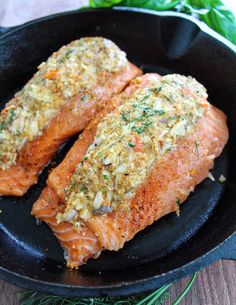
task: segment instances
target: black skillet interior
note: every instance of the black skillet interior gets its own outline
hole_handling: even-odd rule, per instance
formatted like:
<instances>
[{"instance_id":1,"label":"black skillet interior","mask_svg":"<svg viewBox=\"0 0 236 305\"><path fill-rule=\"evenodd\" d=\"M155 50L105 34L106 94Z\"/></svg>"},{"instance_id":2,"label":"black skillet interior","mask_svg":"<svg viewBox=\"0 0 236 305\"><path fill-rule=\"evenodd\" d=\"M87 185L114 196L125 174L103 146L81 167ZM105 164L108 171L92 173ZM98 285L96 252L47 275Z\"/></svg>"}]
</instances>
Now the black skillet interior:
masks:
<instances>
[{"instance_id":1,"label":"black skillet interior","mask_svg":"<svg viewBox=\"0 0 236 305\"><path fill-rule=\"evenodd\" d=\"M141 67L146 72L157 72L161 74L178 73L194 76L208 88L209 100L224 111L228 116L231 138L221 157L217 160L213 171L216 181L206 180L200 184L182 207L180 217L173 214L165 217L140 233L119 252L104 252L99 259L90 262L79 271L72 272L65 269L63 259L63 253L55 238L45 224L38 225L30 215L32 205L39 195L44 185L50 166L43 171L37 184L23 198L5 197L0 198L0 227L0 276L16 284L59 294L81 295L88 296L129 294L151 289L194 270L219 257L215 252L202 259L201 257L217 246L236 230L236 210L234 206L236 193L235 182L235 140L236 122L236 60L234 51L201 30L195 23L176 14L168 14L156 15L148 13L117 10L90 11L73 12L42 19L13 31L0 39L0 91L1 107L20 88L31 78L38 64L47 58L51 53L72 40L85 36L103 36L112 40L126 51L129 59ZM57 155L54 161L58 164L73 143L76 137L66 144ZM223 184L217 180L222 173L227 177L227 182Z\"/></svg>"}]
</instances>

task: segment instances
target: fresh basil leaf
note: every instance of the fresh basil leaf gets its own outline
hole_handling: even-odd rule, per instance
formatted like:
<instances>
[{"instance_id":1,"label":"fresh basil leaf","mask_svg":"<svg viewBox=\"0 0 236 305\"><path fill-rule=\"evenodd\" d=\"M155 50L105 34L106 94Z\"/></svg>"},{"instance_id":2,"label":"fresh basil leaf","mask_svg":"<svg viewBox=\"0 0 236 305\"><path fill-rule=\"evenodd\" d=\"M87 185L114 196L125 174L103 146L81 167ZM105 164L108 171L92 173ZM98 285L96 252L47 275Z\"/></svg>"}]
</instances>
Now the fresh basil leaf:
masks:
<instances>
[{"instance_id":1,"label":"fresh basil leaf","mask_svg":"<svg viewBox=\"0 0 236 305\"><path fill-rule=\"evenodd\" d=\"M94 8L98 8L101 7L99 8L111 7L120 3L121 2L123 1L121 0L89 0L89 3L90 7Z\"/></svg>"},{"instance_id":2,"label":"fresh basil leaf","mask_svg":"<svg viewBox=\"0 0 236 305\"><path fill-rule=\"evenodd\" d=\"M214 8L208 11L208 13L200 15L200 19L204 21L207 25L225 37L233 43L236 44L236 20L234 16L230 11L223 9L218 9Z\"/></svg>"},{"instance_id":3,"label":"fresh basil leaf","mask_svg":"<svg viewBox=\"0 0 236 305\"><path fill-rule=\"evenodd\" d=\"M188 14L195 14L210 27L214 30L222 35L235 44L236 44L236 19L233 13L225 6L221 0L155 0L89 0L90 7L101 7L111 7L116 5L121 6L138 7L156 10L160 11L165 10L180 10Z\"/></svg>"},{"instance_id":4,"label":"fresh basil leaf","mask_svg":"<svg viewBox=\"0 0 236 305\"><path fill-rule=\"evenodd\" d=\"M219 0L185 0L184 3L184 5L188 5L195 9L209 9L213 7L215 7L219 5L222 5L222 2Z\"/></svg>"},{"instance_id":5,"label":"fresh basil leaf","mask_svg":"<svg viewBox=\"0 0 236 305\"><path fill-rule=\"evenodd\" d=\"M165 10L170 10L174 8L179 4L181 0L90 0L89 4L90 4L91 7L111 7L117 5L132 7L138 7L156 10L160 11Z\"/></svg>"},{"instance_id":6,"label":"fresh basil leaf","mask_svg":"<svg viewBox=\"0 0 236 305\"><path fill-rule=\"evenodd\" d=\"M199 18L203 21L210 27L235 44L236 44L236 19L233 13L219 0L185 0L183 5L185 13L193 13L198 14Z\"/></svg>"},{"instance_id":7,"label":"fresh basil leaf","mask_svg":"<svg viewBox=\"0 0 236 305\"><path fill-rule=\"evenodd\" d=\"M180 0L124 0L126 1L122 1L121 4L122 5L133 7L138 7L156 10L161 11L174 9L180 2Z\"/></svg>"}]
</instances>

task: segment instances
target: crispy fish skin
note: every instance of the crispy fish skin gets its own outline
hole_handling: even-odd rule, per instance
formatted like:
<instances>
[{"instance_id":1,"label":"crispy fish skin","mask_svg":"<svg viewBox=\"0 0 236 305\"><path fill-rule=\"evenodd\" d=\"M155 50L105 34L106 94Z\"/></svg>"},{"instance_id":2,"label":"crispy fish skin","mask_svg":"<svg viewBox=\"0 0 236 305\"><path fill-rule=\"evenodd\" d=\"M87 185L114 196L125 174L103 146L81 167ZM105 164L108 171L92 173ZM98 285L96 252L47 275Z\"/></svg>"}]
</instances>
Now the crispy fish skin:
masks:
<instances>
[{"instance_id":1,"label":"crispy fish skin","mask_svg":"<svg viewBox=\"0 0 236 305\"><path fill-rule=\"evenodd\" d=\"M214 158L218 157L222 151L228 139L228 130L224 113L215 107L210 105L198 122L194 127L194 132L189 135L178 139L174 150L166 153L159 160L155 161L151 171L145 181L138 189L127 210L119 207L113 212L102 215L95 215L85 221L84 234L93 234L97 239L97 243L93 245L92 257L104 249L113 250L118 250L123 247L125 243L134 237L134 235L166 214L179 210L178 201L182 202L186 200L190 192L193 191L194 187L208 176L209 170L214 166ZM87 149L93 142L98 122L94 121L84 132L71 149L64 160L50 175L47 184L47 188L54 193L59 208L62 207L65 201L63 190L68 184L77 164L81 161ZM46 220L36 211L42 204L42 198L40 197L33 207L32 214L44 221ZM67 258L68 267L79 267L81 260L78 252L78 258L71 263L71 259ZM138 86L145 86L149 76L147 74L138 78L142 80ZM65 243L60 235L59 241L65 248ZM48 198L43 198L49 205L53 202ZM70 254L71 247L70 246L66 248ZM87 255L84 260L85 261L90 257ZM200 144L196 150L196 143ZM116 100L119 104L119 95ZM152 74L150 78L156 77ZM52 229L54 229L46 219Z\"/></svg>"},{"instance_id":2,"label":"crispy fish skin","mask_svg":"<svg viewBox=\"0 0 236 305\"><path fill-rule=\"evenodd\" d=\"M91 91L97 92L93 98L86 102L81 104L82 95L80 94L67 101L67 103L61 107L57 116L52 119L47 127L43 131L43 133L34 140L26 143L24 147L19 152L15 164L14 164L6 170L0 169L0 195L6 195L21 196L25 194L30 187L38 181L38 175L56 153L62 143L71 136L84 129L96 113L102 109L105 103L107 103L112 96L121 92L128 84L131 80L142 73L141 70L131 63L128 63L124 70L112 75L108 75L105 83L103 82Z\"/></svg>"}]
</instances>

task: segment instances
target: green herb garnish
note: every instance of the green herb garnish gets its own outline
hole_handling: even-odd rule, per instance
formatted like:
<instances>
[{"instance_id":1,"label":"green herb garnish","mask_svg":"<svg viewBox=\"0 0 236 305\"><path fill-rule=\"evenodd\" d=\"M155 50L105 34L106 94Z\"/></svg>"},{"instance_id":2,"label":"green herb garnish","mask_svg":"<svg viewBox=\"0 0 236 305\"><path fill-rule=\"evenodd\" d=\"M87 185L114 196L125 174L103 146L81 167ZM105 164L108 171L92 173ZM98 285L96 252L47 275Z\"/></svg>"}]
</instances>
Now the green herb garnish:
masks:
<instances>
[{"instance_id":1,"label":"green herb garnish","mask_svg":"<svg viewBox=\"0 0 236 305\"><path fill-rule=\"evenodd\" d=\"M159 11L170 10L179 11L188 14L193 15L204 22L210 27L217 32L222 35L236 45L236 19L234 15L222 0L180 0L164 0L160 1L148 0L143 1L139 0L90 0L89 5L94 8L105 7L119 6L138 7Z\"/></svg>"},{"instance_id":2,"label":"green herb garnish","mask_svg":"<svg viewBox=\"0 0 236 305\"><path fill-rule=\"evenodd\" d=\"M181 200L178 198L177 197L176 203L179 207L181 203Z\"/></svg>"},{"instance_id":3,"label":"green herb garnish","mask_svg":"<svg viewBox=\"0 0 236 305\"><path fill-rule=\"evenodd\" d=\"M70 183L70 186L71 188L75 186L75 181L72 180Z\"/></svg>"},{"instance_id":4,"label":"green herb garnish","mask_svg":"<svg viewBox=\"0 0 236 305\"><path fill-rule=\"evenodd\" d=\"M135 147L135 144L131 142L128 142L128 145L131 147Z\"/></svg>"},{"instance_id":5,"label":"green herb garnish","mask_svg":"<svg viewBox=\"0 0 236 305\"><path fill-rule=\"evenodd\" d=\"M69 55L74 52L74 49L71 49L69 50L65 53L66 54L60 57L62 58L58 59L59 64L60 63L64 63L66 59L67 59L71 56Z\"/></svg>"},{"instance_id":6,"label":"green herb garnish","mask_svg":"<svg viewBox=\"0 0 236 305\"><path fill-rule=\"evenodd\" d=\"M158 305L165 304L163 303L170 295L170 288L172 284L168 284L158 289L151 293L128 297L109 297L91 298L65 297L52 295L48 295L30 290L26 290L21 293L21 298L20 305L145 305L149 304ZM195 273L191 278L188 284L173 303L169 303L172 305L178 305L184 297L189 291L193 284L196 278L197 274Z\"/></svg>"},{"instance_id":7,"label":"green herb garnish","mask_svg":"<svg viewBox=\"0 0 236 305\"><path fill-rule=\"evenodd\" d=\"M13 121L15 114L15 110L13 109L11 109L9 114L5 121L3 121L0 125L0 131L2 130L9 124Z\"/></svg>"},{"instance_id":8,"label":"green herb garnish","mask_svg":"<svg viewBox=\"0 0 236 305\"><path fill-rule=\"evenodd\" d=\"M109 176L105 174L103 175L103 179L108 180L109 178Z\"/></svg>"},{"instance_id":9,"label":"green herb garnish","mask_svg":"<svg viewBox=\"0 0 236 305\"><path fill-rule=\"evenodd\" d=\"M126 122L129 122L127 115L123 112L121 114L122 119Z\"/></svg>"},{"instance_id":10,"label":"green herb garnish","mask_svg":"<svg viewBox=\"0 0 236 305\"><path fill-rule=\"evenodd\" d=\"M83 164L84 162L85 161L89 158L87 157L83 157L80 163Z\"/></svg>"},{"instance_id":11,"label":"green herb garnish","mask_svg":"<svg viewBox=\"0 0 236 305\"><path fill-rule=\"evenodd\" d=\"M163 110L154 110L155 114L161 115L165 114L165 111Z\"/></svg>"},{"instance_id":12,"label":"green herb garnish","mask_svg":"<svg viewBox=\"0 0 236 305\"><path fill-rule=\"evenodd\" d=\"M171 103L173 103L174 100L172 95L170 93L169 96L165 95L164 97Z\"/></svg>"},{"instance_id":13,"label":"green herb garnish","mask_svg":"<svg viewBox=\"0 0 236 305\"><path fill-rule=\"evenodd\" d=\"M132 126L131 129L133 131L138 132L136 133L141 134L148 129L149 126L153 124L154 123L149 121L147 122L143 122L142 121L141 126Z\"/></svg>"}]
</instances>

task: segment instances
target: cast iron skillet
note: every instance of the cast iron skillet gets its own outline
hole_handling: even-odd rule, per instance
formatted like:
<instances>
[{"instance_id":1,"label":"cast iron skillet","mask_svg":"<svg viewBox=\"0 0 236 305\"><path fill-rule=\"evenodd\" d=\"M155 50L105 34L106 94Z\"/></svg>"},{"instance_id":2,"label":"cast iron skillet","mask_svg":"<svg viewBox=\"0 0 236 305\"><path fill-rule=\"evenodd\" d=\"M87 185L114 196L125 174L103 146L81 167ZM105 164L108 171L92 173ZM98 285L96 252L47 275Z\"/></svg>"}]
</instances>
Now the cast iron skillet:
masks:
<instances>
[{"instance_id":1,"label":"cast iron skillet","mask_svg":"<svg viewBox=\"0 0 236 305\"><path fill-rule=\"evenodd\" d=\"M230 140L221 157L217 160L213 172L216 182L206 179L196 190L182 207L180 217L173 214L165 217L139 234L118 253L104 252L98 260L91 261L79 271L70 272L65 268L61 249L53 235L45 224L38 225L30 215L32 204L38 197L45 183L49 166L41 175L38 183L22 198L4 197L0 198L0 227L0 278L20 286L55 294L75 296L113 296L134 294L156 288L187 274L192 273L210 263L221 258L236 259L235 241L236 221L236 145L235 141L236 127L236 59L234 47L201 23L178 13L155 13L150 11L121 9L112 10L90 10L69 12L40 19L10 30L1 36L0 43L0 93L1 107L33 74L38 64L47 58L51 53L72 40L85 36L100 35L111 39L126 51L130 60L143 68L145 72L154 71L163 74L176 72L194 76L207 87L211 102L227 113L230 132ZM54 159L59 163L73 142L72 138ZM223 184L217 180L222 173L227 177L227 182Z\"/></svg>"}]
</instances>

